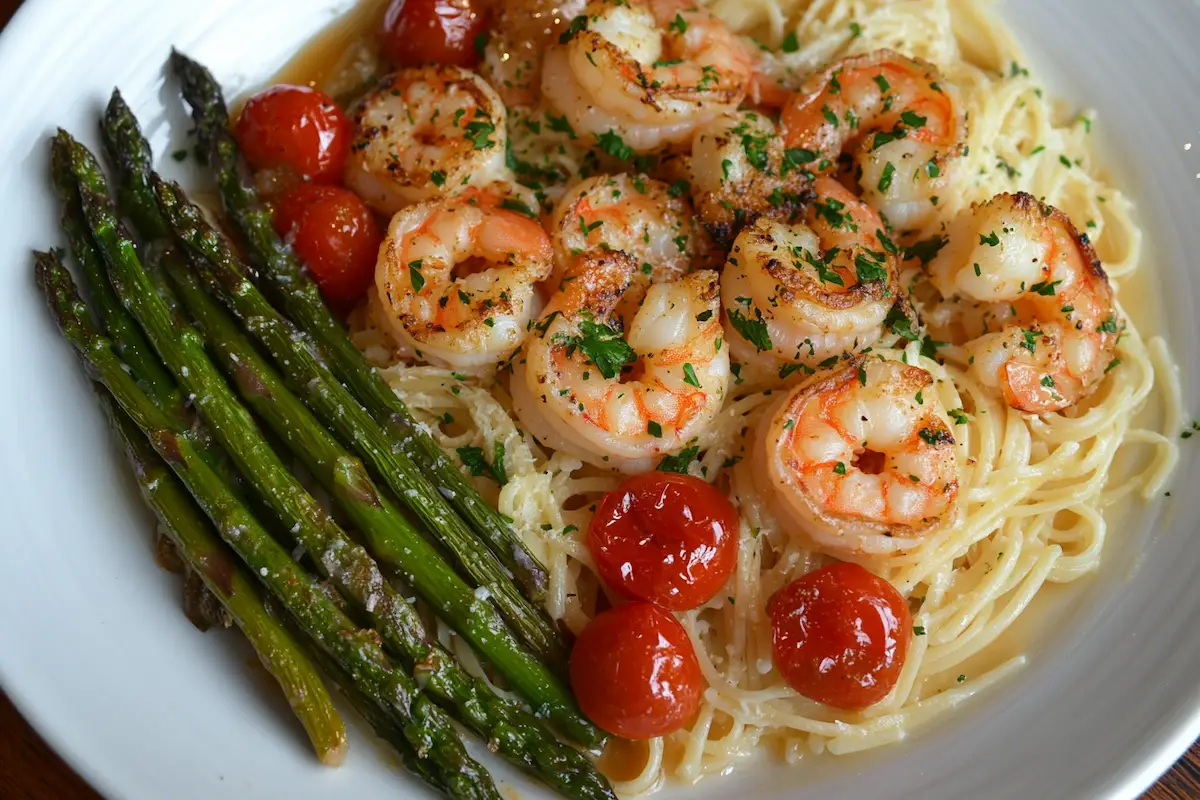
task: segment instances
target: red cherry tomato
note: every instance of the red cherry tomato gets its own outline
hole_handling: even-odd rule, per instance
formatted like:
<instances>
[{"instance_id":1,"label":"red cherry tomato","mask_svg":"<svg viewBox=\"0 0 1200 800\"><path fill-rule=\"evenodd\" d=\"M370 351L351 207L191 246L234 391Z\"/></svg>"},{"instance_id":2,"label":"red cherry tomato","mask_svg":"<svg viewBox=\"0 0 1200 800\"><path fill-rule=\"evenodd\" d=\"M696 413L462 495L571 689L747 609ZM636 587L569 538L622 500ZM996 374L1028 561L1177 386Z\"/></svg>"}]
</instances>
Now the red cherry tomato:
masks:
<instances>
[{"instance_id":1,"label":"red cherry tomato","mask_svg":"<svg viewBox=\"0 0 1200 800\"><path fill-rule=\"evenodd\" d=\"M289 168L298 175L317 181L330 182L340 180L354 131L352 124L330 97L309 87L282 84L269 87L255 95L247 102L235 126L235 135L249 163L257 169Z\"/></svg>"},{"instance_id":2,"label":"red cherry tomato","mask_svg":"<svg viewBox=\"0 0 1200 800\"><path fill-rule=\"evenodd\" d=\"M861 710L883 699L895 684L905 660L912 633L912 623L907 604L893 586L855 563L836 563L804 575L775 594L766 606L772 622L774 661L786 680L796 691L816 701L847 710Z\"/></svg>"},{"instance_id":3,"label":"red cherry tomato","mask_svg":"<svg viewBox=\"0 0 1200 800\"><path fill-rule=\"evenodd\" d=\"M721 591L737 563L738 517L735 508L725 495L699 478L668 472L654 472L632 477L604 496L590 524L587 543L603 582L624 598L645 600L674 611L699 607Z\"/></svg>"},{"instance_id":4,"label":"red cherry tomato","mask_svg":"<svg viewBox=\"0 0 1200 800\"><path fill-rule=\"evenodd\" d=\"M356 301L372 283L381 236L376 221L367 207L357 195L345 188L302 182L283 195L276 207L273 222L276 231L291 243L294 250L306 264L325 297L335 306L344 307Z\"/></svg>"},{"instance_id":5,"label":"red cherry tomato","mask_svg":"<svg viewBox=\"0 0 1200 800\"><path fill-rule=\"evenodd\" d=\"M392 0L384 16L381 34L381 48L385 57L398 66L414 66L427 63L455 65L470 68L478 63L480 56L476 41L487 29L486 19L478 0Z\"/></svg>"},{"instance_id":6,"label":"red cherry tomato","mask_svg":"<svg viewBox=\"0 0 1200 800\"><path fill-rule=\"evenodd\" d=\"M700 669L691 643L684 629L669 612L648 603L635 602L606 611L593 619L577 638L570 660L571 681L581 708L594 723L609 733L628 739L647 739L666 734L685 726L695 715L699 706L703 685Z\"/></svg>"}]
</instances>

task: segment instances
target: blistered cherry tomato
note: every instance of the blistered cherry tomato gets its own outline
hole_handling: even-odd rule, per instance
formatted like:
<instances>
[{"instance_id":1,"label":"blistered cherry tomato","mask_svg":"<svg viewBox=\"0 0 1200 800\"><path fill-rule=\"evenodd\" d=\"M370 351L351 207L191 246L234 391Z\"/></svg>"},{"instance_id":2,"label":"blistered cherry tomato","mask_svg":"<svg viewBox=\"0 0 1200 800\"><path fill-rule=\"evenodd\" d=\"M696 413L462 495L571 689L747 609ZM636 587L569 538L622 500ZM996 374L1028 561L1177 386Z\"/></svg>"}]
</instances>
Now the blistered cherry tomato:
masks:
<instances>
[{"instance_id":1,"label":"blistered cherry tomato","mask_svg":"<svg viewBox=\"0 0 1200 800\"><path fill-rule=\"evenodd\" d=\"M308 87L281 84L269 87L255 95L247 102L235 126L235 135L249 163L257 169L288 168L297 174L318 181L329 182L339 180L348 154L354 127L333 100L323 93Z\"/></svg>"},{"instance_id":2,"label":"blistered cherry tomato","mask_svg":"<svg viewBox=\"0 0 1200 800\"><path fill-rule=\"evenodd\" d=\"M645 600L672 610L697 608L717 594L727 581L737 562L738 515L728 497L704 481L688 475L665 472L653 472L629 478L604 496L590 523L587 543L600 576L611 589L626 598Z\"/></svg>"},{"instance_id":3,"label":"blistered cherry tomato","mask_svg":"<svg viewBox=\"0 0 1200 800\"><path fill-rule=\"evenodd\" d=\"M635 602L606 611L592 620L577 638L570 660L571 681L581 709L599 727L612 734L629 739L647 739L666 734L685 726L697 713L703 688L703 681L693 647L684 629L669 612L649 603Z\"/></svg>"},{"instance_id":4,"label":"blistered cherry tomato","mask_svg":"<svg viewBox=\"0 0 1200 800\"><path fill-rule=\"evenodd\" d=\"M372 283L381 236L376 221L367 207L357 195L345 188L302 182L282 196L275 209L273 223L277 232L288 241L309 269L325 297L335 306L344 307L356 301Z\"/></svg>"},{"instance_id":5,"label":"blistered cherry tomato","mask_svg":"<svg viewBox=\"0 0 1200 800\"><path fill-rule=\"evenodd\" d=\"M766 606L772 623L774 663L794 690L816 701L847 710L861 710L883 699L895 684L905 660L912 633L912 623L907 604L893 586L855 563L836 563L804 575L776 593Z\"/></svg>"},{"instance_id":6,"label":"blistered cherry tomato","mask_svg":"<svg viewBox=\"0 0 1200 800\"><path fill-rule=\"evenodd\" d=\"M486 20L478 0L392 0L384 16L381 34L381 48L385 57L398 66L414 66L427 63L455 65L470 68L479 62L480 54L476 42L486 31Z\"/></svg>"}]
</instances>

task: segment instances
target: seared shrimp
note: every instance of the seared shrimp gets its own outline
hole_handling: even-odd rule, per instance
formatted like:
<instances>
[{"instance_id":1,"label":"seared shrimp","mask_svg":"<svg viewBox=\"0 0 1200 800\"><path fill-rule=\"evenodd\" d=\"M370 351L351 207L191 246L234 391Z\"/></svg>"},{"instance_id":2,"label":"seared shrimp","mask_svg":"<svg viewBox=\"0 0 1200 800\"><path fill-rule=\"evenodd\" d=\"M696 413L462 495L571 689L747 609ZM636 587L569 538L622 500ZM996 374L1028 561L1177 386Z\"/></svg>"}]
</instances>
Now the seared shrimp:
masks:
<instances>
[{"instance_id":1,"label":"seared shrimp","mask_svg":"<svg viewBox=\"0 0 1200 800\"><path fill-rule=\"evenodd\" d=\"M398 71L384 80L359 108L356 115L357 130L346 172L346 184L379 212L391 215L407 205L461 191L466 186L481 187L490 183L512 181L505 159L507 136L505 107L491 87L482 78L467 70L451 66L430 66Z\"/></svg>"},{"instance_id":2,"label":"seared shrimp","mask_svg":"<svg viewBox=\"0 0 1200 800\"><path fill-rule=\"evenodd\" d=\"M552 248L548 237L537 222L521 214L498 207L497 197L480 192L471 192L461 196L418 204L395 214L380 250L376 271L376 288L384 317L399 345L430 363L485 374L516 351L541 305L535 284L551 274Z\"/></svg>"},{"instance_id":3,"label":"seared shrimp","mask_svg":"<svg viewBox=\"0 0 1200 800\"><path fill-rule=\"evenodd\" d=\"M675 281L652 285L624 333L616 309L641 267L628 254L592 252L577 257L525 345L522 357L516 360L511 386L515 410L524 426L545 445L568 453L602 468L638 473L653 469L659 457L684 447L710 425L722 407L729 380L729 349L722 346L718 309L717 274L710 270L695 271Z\"/></svg>"},{"instance_id":4,"label":"seared shrimp","mask_svg":"<svg viewBox=\"0 0 1200 800\"><path fill-rule=\"evenodd\" d=\"M984 204L962 212L949 228L947 244L929 264L930 281L946 300L930 314L930 322L939 328L939 334L965 344L973 373L983 385L1001 392L1007 404L1019 410L1039 414L1061 411L1093 392L1112 360L1123 323L1118 319L1108 278L1087 237L1079 233L1065 214L1025 193L999 195Z\"/></svg>"},{"instance_id":5,"label":"seared shrimp","mask_svg":"<svg viewBox=\"0 0 1200 800\"><path fill-rule=\"evenodd\" d=\"M702 230L696 226L691 203L662 182L642 176L620 174L614 176L600 175L581 181L567 191L552 212L549 225L558 265L564 269L579 254L590 251L622 251L634 258L639 266L639 273L656 283L673 280L690 271L695 260L708 258L709 243Z\"/></svg>"},{"instance_id":6,"label":"seared shrimp","mask_svg":"<svg viewBox=\"0 0 1200 800\"><path fill-rule=\"evenodd\" d=\"M507 106L535 106L538 102L542 76L542 63L546 50L558 41L572 19L582 13L585 0L508 0L493 5L493 19L479 72L497 92Z\"/></svg>"},{"instance_id":7,"label":"seared shrimp","mask_svg":"<svg viewBox=\"0 0 1200 800\"><path fill-rule=\"evenodd\" d=\"M935 215L938 194L946 190L951 163L960 153L965 124L952 86L943 82L935 67L923 61L902 56L888 49L843 59L810 78L784 109L782 123L787 146L814 156L814 171L825 173L835 170L843 151L856 161L863 198L883 214L891 226L903 231L921 227Z\"/></svg>"},{"instance_id":8,"label":"seared shrimp","mask_svg":"<svg viewBox=\"0 0 1200 800\"><path fill-rule=\"evenodd\" d=\"M690 139L696 127L727 111L734 110L746 95L754 64L741 41L718 19L688 0L589 0L583 14L573 20L561 42L546 52L541 90L549 103L567 116L576 131L596 137L614 132L634 151L643 152Z\"/></svg>"},{"instance_id":9,"label":"seared shrimp","mask_svg":"<svg viewBox=\"0 0 1200 800\"><path fill-rule=\"evenodd\" d=\"M727 246L744 226L763 216L776 220L791 221L809 198L808 188L813 176L807 158L786 150L772 119L753 111L742 111L723 115L698 128L692 142L690 169L692 195L702 222L715 240Z\"/></svg>"},{"instance_id":10,"label":"seared shrimp","mask_svg":"<svg viewBox=\"0 0 1200 800\"><path fill-rule=\"evenodd\" d=\"M803 365L811 375L814 366L827 359L862 350L879 338L887 313L896 300L897 268L893 246L877 214L834 179L825 177L814 182L816 197L807 215L807 224L788 225L762 218L738 235L722 275L722 296L732 357L744 364L764 364L784 377Z\"/></svg>"},{"instance_id":11,"label":"seared shrimp","mask_svg":"<svg viewBox=\"0 0 1200 800\"><path fill-rule=\"evenodd\" d=\"M917 545L932 527L949 517L958 493L958 458L955 440L929 371L897 361L865 356L789 392L762 420L758 430L755 469L779 521L805 532L821 550L834 554L888 554Z\"/></svg>"}]
</instances>

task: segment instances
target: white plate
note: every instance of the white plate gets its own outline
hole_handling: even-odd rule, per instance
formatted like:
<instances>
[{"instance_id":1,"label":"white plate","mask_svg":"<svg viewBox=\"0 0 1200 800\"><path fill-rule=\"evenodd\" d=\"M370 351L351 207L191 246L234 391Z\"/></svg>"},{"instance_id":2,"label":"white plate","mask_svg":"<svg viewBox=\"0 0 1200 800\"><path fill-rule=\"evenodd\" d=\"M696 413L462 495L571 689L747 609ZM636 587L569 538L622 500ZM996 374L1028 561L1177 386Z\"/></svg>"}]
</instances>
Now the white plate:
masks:
<instances>
[{"instance_id":1,"label":"white plate","mask_svg":"<svg viewBox=\"0 0 1200 800\"><path fill-rule=\"evenodd\" d=\"M182 146L188 122L163 65L172 43L212 67L231 95L265 77L350 0L123 0L119 2L27 1L0 40L0 90L6 119L0 142L0 478L0 683L27 717L102 793L126 799L397 797L422 792L360 729L344 768L318 767L281 702L249 664L253 655L233 635L198 635L178 612L178 580L153 566L149 517L137 498L73 357L59 337L33 284L30 249L60 243L48 178L48 135L60 124L96 145L96 116L116 84L141 118L159 155ZM1134 513L1110 534L1102 574L1069 587L1056 628L1033 640L1031 666L959 712L898 746L855 758L818 760L793 768L749 768L734 778L709 781L690 794L713 798L733 791L787 797L1060 798L1135 797L1200 735L1200 571L1198 438L1185 445L1172 500ZM1113 169L1135 199L1159 260L1147 266L1164 287L1160 318L1186 376L1199 374L1200 147L1187 153L1184 144L1200 137L1200 5L1182 0L1011 0L1003 9L1053 90L1096 109ZM541 792L502 768L496 776L507 785Z\"/></svg>"}]
</instances>

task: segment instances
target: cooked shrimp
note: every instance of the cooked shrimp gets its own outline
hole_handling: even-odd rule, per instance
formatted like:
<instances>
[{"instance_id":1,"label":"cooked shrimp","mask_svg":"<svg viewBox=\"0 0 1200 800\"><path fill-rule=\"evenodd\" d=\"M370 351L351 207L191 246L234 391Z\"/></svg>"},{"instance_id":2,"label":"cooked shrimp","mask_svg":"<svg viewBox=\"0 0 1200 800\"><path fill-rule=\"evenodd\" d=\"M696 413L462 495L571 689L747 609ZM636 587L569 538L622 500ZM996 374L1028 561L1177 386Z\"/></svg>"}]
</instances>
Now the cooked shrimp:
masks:
<instances>
[{"instance_id":1,"label":"cooked shrimp","mask_svg":"<svg viewBox=\"0 0 1200 800\"><path fill-rule=\"evenodd\" d=\"M552 246L539 223L521 214L498 207L498 197L481 192L471 192L461 196L418 204L395 214L381 248L376 269L376 287L385 319L398 343L429 363L485 374L517 350L541 304L534 284L548 276L552 268Z\"/></svg>"},{"instance_id":2,"label":"cooked shrimp","mask_svg":"<svg viewBox=\"0 0 1200 800\"><path fill-rule=\"evenodd\" d=\"M898 230L916 229L933 219L939 194L948 187L948 174L965 138L964 120L953 87L943 82L935 67L923 61L904 57L888 49L843 59L810 78L783 111L782 122L787 146L813 154L815 171L827 173L837 169L841 153L848 153L857 163L862 196Z\"/></svg>"},{"instance_id":3,"label":"cooked shrimp","mask_svg":"<svg viewBox=\"0 0 1200 800\"><path fill-rule=\"evenodd\" d=\"M690 173L692 195L701 219L708 231L717 242L728 245L743 227L761 217L785 221L791 221L810 198L807 190L813 176L808 170L811 165L797 161L794 152L786 151L771 119L756 112L742 111L723 115L698 128L692 142Z\"/></svg>"},{"instance_id":4,"label":"cooked shrimp","mask_svg":"<svg viewBox=\"0 0 1200 800\"><path fill-rule=\"evenodd\" d=\"M729 349L722 347L716 272L702 269L673 281L651 285L624 333L616 309L641 267L628 254L592 252L577 257L525 345L523 357L516 359L511 385L515 410L524 426L544 444L603 468L637 473L653 469L659 457L682 448L706 429L721 409L729 381Z\"/></svg>"},{"instance_id":5,"label":"cooked shrimp","mask_svg":"<svg viewBox=\"0 0 1200 800\"><path fill-rule=\"evenodd\" d=\"M495 182L513 181L505 160L507 136L505 107L494 91L482 78L467 70L447 65L400 70L384 80L359 108L356 117L357 130L346 172L346 183L370 205L384 214L392 214L407 205Z\"/></svg>"},{"instance_id":6,"label":"cooked shrimp","mask_svg":"<svg viewBox=\"0 0 1200 800\"><path fill-rule=\"evenodd\" d=\"M946 336L965 345L973 373L982 384L1001 393L1009 406L1028 413L1044 414L1068 408L1094 391L1112 360L1121 328L1108 279L1087 237L1079 233L1065 214L1025 193L999 195L984 204L963 212L949 227L947 244L929 264L930 281L947 300L929 316L934 326L951 322Z\"/></svg>"},{"instance_id":7,"label":"cooked shrimp","mask_svg":"<svg viewBox=\"0 0 1200 800\"><path fill-rule=\"evenodd\" d=\"M493 19L479 72L497 92L507 106L535 106L539 99L544 54L549 47L556 43L572 19L582 13L585 0L507 0L493 5Z\"/></svg>"},{"instance_id":8,"label":"cooked shrimp","mask_svg":"<svg viewBox=\"0 0 1200 800\"><path fill-rule=\"evenodd\" d=\"M892 360L860 356L832 374L824 374L790 392L762 419L758 431L755 467L760 485L767 488L771 508L780 521L805 532L820 549L835 554L889 554L917 545L931 528L948 517L957 498L959 462L955 440L938 397L933 376L924 369Z\"/></svg>"},{"instance_id":9,"label":"cooked shrimp","mask_svg":"<svg viewBox=\"0 0 1200 800\"><path fill-rule=\"evenodd\" d=\"M544 60L542 92L548 102L568 117L575 130L595 137L616 134L634 151L643 152L689 140L697 126L737 107L748 90L753 67L749 52L725 24L689 0L590 0L583 13L572 21L562 43L551 47Z\"/></svg>"},{"instance_id":10,"label":"cooked shrimp","mask_svg":"<svg viewBox=\"0 0 1200 800\"><path fill-rule=\"evenodd\" d=\"M834 179L825 177L814 182L816 197L807 215L807 224L788 225L762 218L738 236L721 277L728 341L734 358L744 364L762 364L783 378L803 366L809 374L818 363L866 348L881 336L883 323L897 296L897 267L891 243L877 214Z\"/></svg>"},{"instance_id":11,"label":"cooked shrimp","mask_svg":"<svg viewBox=\"0 0 1200 800\"><path fill-rule=\"evenodd\" d=\"M666 184L643 176L621 174L613 176L602 175L586 179L569 188L553 211L549 226L559 269L565 269L581 252L622 250L637 261L640 273L654 283L674 280L691 270L696 259L707 260L709 253L709 242L703 231L695 223L693 210L689 201Z\"/></svg>"}]
</instances>

